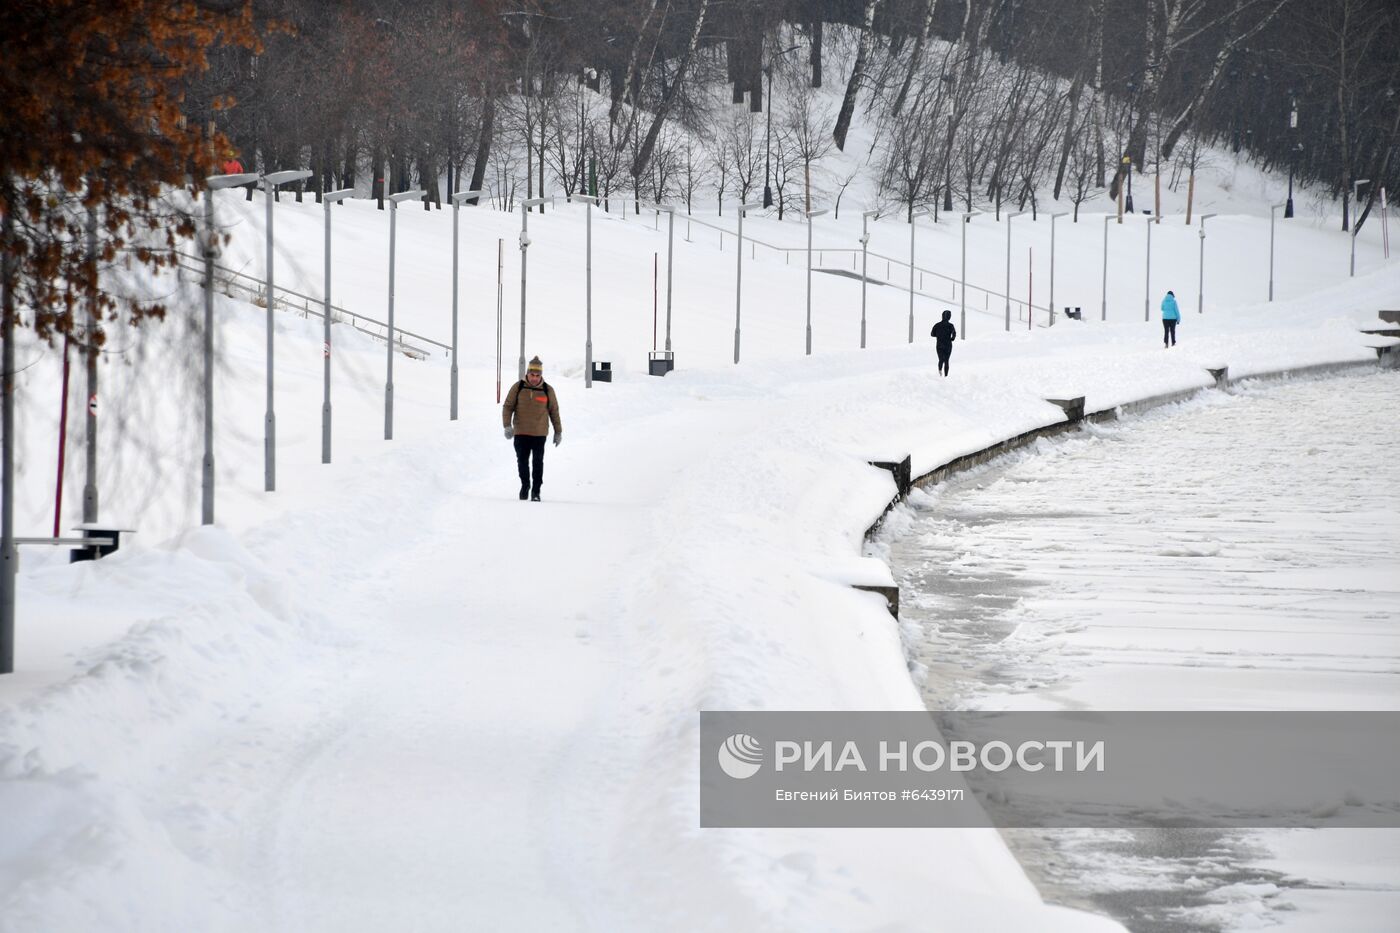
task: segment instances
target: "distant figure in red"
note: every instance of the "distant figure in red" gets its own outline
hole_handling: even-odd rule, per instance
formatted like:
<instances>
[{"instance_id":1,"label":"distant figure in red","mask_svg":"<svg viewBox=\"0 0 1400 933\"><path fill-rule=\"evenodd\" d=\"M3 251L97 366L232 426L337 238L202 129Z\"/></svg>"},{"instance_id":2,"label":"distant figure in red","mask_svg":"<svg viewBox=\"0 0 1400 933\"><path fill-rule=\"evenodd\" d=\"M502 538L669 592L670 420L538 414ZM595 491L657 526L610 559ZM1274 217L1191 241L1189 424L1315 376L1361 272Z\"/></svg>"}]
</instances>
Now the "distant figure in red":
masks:
<instances>
[{"instance_id":1,"label":"distant figure in red","mask_svg":"<svg viewBox=\"0 0 1400 933\"><path fill-rule=\"evenodd\" d=\"M242 163L231 153L223 163L221 167L223 174L241 174L245 172Z\"/></svg>"}]
</instances>

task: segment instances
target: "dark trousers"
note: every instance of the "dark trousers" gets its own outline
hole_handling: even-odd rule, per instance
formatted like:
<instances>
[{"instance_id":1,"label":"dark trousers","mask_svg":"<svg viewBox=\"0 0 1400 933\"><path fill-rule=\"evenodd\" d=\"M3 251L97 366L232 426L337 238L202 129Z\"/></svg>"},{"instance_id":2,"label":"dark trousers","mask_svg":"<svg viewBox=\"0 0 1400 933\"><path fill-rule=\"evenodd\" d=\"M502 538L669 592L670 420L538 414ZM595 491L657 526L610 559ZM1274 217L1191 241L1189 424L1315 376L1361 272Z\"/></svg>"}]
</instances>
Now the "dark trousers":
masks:
<instances>
[{"instance_id":1,"label":"dark trousers","mask_svg":"<svg viewBox=\"0 0 1400 933\"><path fill-rule=\"evenodd\" d=\"M541 489L543 474L543 458L546 438L542 436L530 436L516 434L513 439L522 490L528 486L532 494L538 494ZM533 467L533 481L531 477L531 467Z\"/></svg>"},{"instance_id":2,"label":"dark trousers","mask_svg":"<svg viewBox=\"0 0 1400 933\"><path fill-rule=\"evenodd\" d=\"M936 347L939 369L940 373L945 376L948 375L950 357L953 348L951 344L938 344Z\"/></svg>"},{"instance_id":3,"label":"dark trousers","mask_svg":"<svg viewBox=\"0 0 1400 933\"><path fill-rule=\"evenodd\" d=\"M1162 323L1164 328L1164 346L1169 344L1174 346L1176 342L1176 327L1178 322L1177 318L1168 320L1164 319Z\"/></svg>"}]
</instances>

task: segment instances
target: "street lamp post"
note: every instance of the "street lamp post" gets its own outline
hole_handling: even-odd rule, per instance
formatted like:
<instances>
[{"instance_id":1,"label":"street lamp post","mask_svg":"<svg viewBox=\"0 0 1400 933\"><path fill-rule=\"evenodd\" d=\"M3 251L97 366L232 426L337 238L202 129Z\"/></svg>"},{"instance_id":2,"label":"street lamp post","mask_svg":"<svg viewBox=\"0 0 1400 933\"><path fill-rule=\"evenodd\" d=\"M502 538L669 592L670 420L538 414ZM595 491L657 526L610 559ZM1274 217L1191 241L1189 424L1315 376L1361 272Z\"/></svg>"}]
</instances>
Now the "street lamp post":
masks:
<instances>
[{"instance_id":1,"label":"street lamp post","mask_svg":"<svg viewBox=\"0 0 1400 933\"><path fill-rule=\"evenodd\" d=\"M386 370L384 440L391 440L393 436L393 374L395 327L395 263L397 206L404 201L421 199L427 194L422 188L390 195L390 227L389 250Z\"/></svg>"},{"instance_id":2,"label":"street lamp post","mask_svg":"<svg viewBox=\"0 0 1400 933\"><path fill-rule=\"evenodd\" d=\"M453 212L453 248L452 271L453 275L452 304L452 339L450 381L450 420L458 420L459 378L458 356L459 346L458 334L459 280L459 225L461 204L477 199L484 195L484 190L477 189L455 192L451 197Z\"/></svg>"},{"instance_id":3,"label":"street lamp post","mask_svg":"<svg viewBox=\"0 0 1400 933\"><path fill-rule=\"evenodd\" d=\"M262 175L266 199L265 217L266 251L266 396L265 423L265 491L275 491L275 422L274 399L274 312L275 298L274 275L274 213L273 209L275 190L281 184L310 177L312 173L308 170L289 170Z\"/></svg>"},{"instance_id":4,"label":"street lamp post","mask_svg":"<svg viewBox=\"0 0 1400 933\"><path fill-rule=\"evenodd\" d=\"M1011 222L1015 217L1022 216L1027 211L1018 211L1006 215L1007 246L1006 261L1005 325L1005 330L1010 333L1011 327L1011 264L1012 234Z\"/></svg>"},{"instance_id":5,"label":"street lamp post","mask_svg":"<svg viewBox=\"0 0 1400 933\"><path fill-rule=\"evenodd\" d=\"M1293 147L1290 160L1288 184L1288 196L1285 204L1284 215L1286 220L1294 217L1293 185L1297 147ZM1291 103L1289 122L1290 136L1296 135L1298 124L1298 111L1296 99L1290 93Z\"/></svg>"},{"instance_id":6,"label":"street lamp post","mask_svg":"<svg viewBox=\"0 0 1400 933\"><path fill-rule=\"evenodd\" d=\"M215 481L213 441L213 399L214 261L218 254L215 235L213 191L256 182L259 177L255 172L238 174L210 176L206 179L204 260L205 264L204 292L203 373L203 412L204 446L202 462L202 524L214 524Z\"/></svg>"},{"instance_id":7,"label":"street lamp post","mask_svg":"<svg viewBox=\"0 0 1400 933\"><path fill-rule=\"evenodd\" d=\"M666 330L665 349L668 353L672 351L672 341L671 337L672 323L673 264L674 227L675 211L674 205L651 204L646 207L658 212L668 213L668 267L666 297Z\"/></svg>"},{"instance_id":8,"label":"street lamp post","mask_svg":"<svg viewBox=\"0 0 1400 933\"><path fill-rule=\"evenodd\" d=\"M332 241L331 232L332 216L331 205L353 195L355 189L341 189L323 194L324 217L323 358L322 454L322 463L331 463L332 451L331 354L332 340L331 326L332 312L331 292L332 288Z\"/></svg>"},{"instance_id":9,"label":"street lamp post","mask_svg":"<svg viewBox=\"0 0 1400 933\"><path fill-rule=\"evenodd\" d=\"M959 335L959 339L967 339L966 324L966 268L967 246L967 234L968 224L973 217L979 216L982 212L978 211L972 211L963 215L962 232L961 275L960 287L961 305Z\"/></svg>"},{"instance_id":10,"label":"street lamp post","mask_svg":"<svg viewBox=\"0 0 1400 933\"><path fill-rule=\"evenodd\" d=\"M812 355L812 327L811 323L812 305L812 241L813 219L829 212L825 209L804 211L807 221L807 272L806 295L806 355Z\"/></svg>"},{"instance_id":11,"label":"street lamp post","mask_svg":"<svg viewBox=\"0 0 1400 933\"><path fill-rule=\"evenodd\" d=\"M1106 215L1104 219L1101 301L1101 321L1107 321L1107 281L1108 259L1108 236L1109 224L1115 219L1113 215Z\"/></svg>"},{"instance_id":12,"label":"street lamp post","mask_svg":"<svg viewBox=\"0 0 1400 933\"><path fill-rule=\"evenodd\" d=\"M1150 215L1143 215L1147 218L1146 229L1147 227L1145 266L1145 285L1144 300L1145 322L1151 322L1151 245L1152 231L1156 218Z\"/></svg>"},{"instance_id":13,"label":"street lamp post","mask_svg":"<svg viewBox=\"0 0 1400 933\"><path fill-rule=\"evenodd\" d=\"M1055 302L1054 295L1055 273L1055 220L1064 216L1068 216L1068 212L1057 212L1050 215L1051 236L1050 241L1049 302L1049 324L1053 326L1055 318Z\"/></svg>"},{"instance_id":14,"label":"street lamp post","mask_svg":"<svg viewBox=\"0 0 1400 933\"><path fill-rule=\"evenodd\" d=\"M591 211L598 199L591 195L576 194L571 196L571 200L579 200L585 204L586 259L585 264L585 306L586 328L585 353L585 388L591 388L593 363L592 358L591 319Z\"/></svg>"},{"instance_id":15,"label":"street lamp post","mask_svg":"<svg viewBox=\"0 0 1400 933\"><path fill-rule=\"evenodd\" d=\"M1274 299L1275 235L1275 223L1276 213L1279 207L1285 207L1285 217L1289 216L1286 205L1273 204L1270 208L1270 233L1269 266L1268 299L1271 303Z\"/></svg>"},{"instance_id":16,"label":"street lamp post","mask_svg":"<svg viewBox=\"0 0 1400 933\"><path fill-rule=\"evenodd\" d=\"M915 253L915 236L918 218L929 215L930 211L923 209L911 212L909 223L910 227L910 258L909 269L910 273L909 292L908 343L913 344L914 327L916 258Z\"/></svg>"},{"instance_id":17,"label":"street lamp post","mask_svg":"<svg viewBox=\"0 0 1400 933\"><path fill-rule=\"evenodd\" d=\"M1198 282L1198 314L1203 314L1204 276L1204 244L1206 236L1205 231L1205 222L1217 216L1216 214L1207 214L1200 217L1199 239Z\"/></svg>"},{"instance_id":18,"label":"street lamp post","mask_svg":"<svg viewBox=\"0 0 1400 933\"><path fill-rule=\"evenodd\" d=\"M520 297L521 305L520 328L520 344L518 364L518 379L523 380L525 376L526 318L527 303L526 298L527 274L527 251L531 241L528 235L528 218L531 208L535 206L542 206L548 199L544 197L526 199L521 202L522 214L522 225L519 240L521 255L521 284Z\"/></svg>"},{"instance_id":19,"label":"street lamp post","mask_svg":"<svg viewBox=\"0 0 1400 933\"><path fill-rule=\"evenodd\" d=\"M737 213L736 286L736 319L734 341L734 363L738 364L740 360L741 334L742 258L742 233L743 221L748 211L761 209L763 205L759 203L742 203L738 205Z\"/></svg>"},{"instance_id":20,"label":"street lamp post","mask_svg":"<svg viewBox=\"0 0 1400 933\"><path fill-rule=\"evenodd\" d=\"M870 238L868 223L871 218L879 216L879 210L867 210L862 213L862 234L860 240L862 251L861 325L860 332L860 348L866 348L866 338L867 334L866 321L867 293L868 245Z\"/></svg>"},{"instance_id":21,"label":"street lamp post","mask_svg":"<svg viewBox=\"0 0 1400 933\"><path fill-rule=\"evenodd\" d=\"M97 484L97 431L96 404L98 392L98 378L96 344L100 313L95 278L88 296L87 345L85 354L88 404L85 419L85 481L83 495L83 523L94 523L98 521L99 506ZM87 210L85 235L86 245L86 261L95 276L98 266L97 238L98 234L98 220L97 207Z\"/></svg>"},{"instance_id":22,"label":"street lamp post","mask_svg":"<svg viewBox=\"0 0 1400 933\"><path fill-rule=\"evenodd\" d=\"M1369 183L1370 179L1360 179L1353 182L1352 212L1351 223L1351 243L1350 276L1355 277L1355 248L1358 226L1357 221L1359 213L1359 186Z\"/></svg>"}]
</instances>

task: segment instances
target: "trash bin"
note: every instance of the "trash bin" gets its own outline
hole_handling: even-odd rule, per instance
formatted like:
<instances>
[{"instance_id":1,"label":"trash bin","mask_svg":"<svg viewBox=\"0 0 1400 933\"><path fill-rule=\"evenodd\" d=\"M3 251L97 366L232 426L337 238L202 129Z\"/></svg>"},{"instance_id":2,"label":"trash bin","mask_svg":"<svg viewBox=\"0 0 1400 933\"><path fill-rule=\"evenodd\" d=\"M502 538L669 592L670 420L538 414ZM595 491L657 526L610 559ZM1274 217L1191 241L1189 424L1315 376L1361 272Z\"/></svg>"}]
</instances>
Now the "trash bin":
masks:
<instances>
[{"instance_id":1,"label":"trash bin","mask_svg":"<svg viewBox=\"0 0 1400 933\"><path fill-rule=\"evenodd\" d=\"M608 361L594 361L592 368L592 381L599 382L612 382L612 376L611 363Z\"/></svg>"},{"instance_id":2,"label":"trash bin","mask_svg":"<svg viewBox=\"0 0 1400 933\"><path fill-rule=\"evenodd\" d=\"M663 376L674 369L674 351L651 351L649 355L649 374L653 376Z\"/></svg>"},{"instance_id":3,"label":"trash bin","mask_svg":"<svg viewBox=\"0 0 1400 933\"><path fill-rule=\"evenodd\" d=\"M133 529L112 527L108 525L89 523L85 523L74 527L74 530L80 531L84 539L110 540L110 544L96 544L84 547L76 547L70 551L70 563L96 560L114 553L119 547L122 533L131 533Z\"/></svg>"}]
</instances>

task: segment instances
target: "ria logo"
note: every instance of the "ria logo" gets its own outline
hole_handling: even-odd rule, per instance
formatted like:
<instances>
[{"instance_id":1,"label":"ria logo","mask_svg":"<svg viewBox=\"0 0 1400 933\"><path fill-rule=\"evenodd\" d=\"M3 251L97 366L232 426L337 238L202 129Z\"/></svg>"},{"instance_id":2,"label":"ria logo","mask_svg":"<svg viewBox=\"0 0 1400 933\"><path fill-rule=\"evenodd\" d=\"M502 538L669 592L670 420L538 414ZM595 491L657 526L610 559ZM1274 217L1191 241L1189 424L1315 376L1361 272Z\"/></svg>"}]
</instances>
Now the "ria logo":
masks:
<instances>
[{"instance_id":1,"label":"ria logo","mask_svg":"<svg viewBox=\"0 0 1400 933\"><path fill-rule=\"evenodd\" d=\"M733 734L721 745L717 758L722 769L730 778L745 779L751 777L760 769L763 759L763 749L759 741L749 734Z\"/></svg>"}]
</instances>

